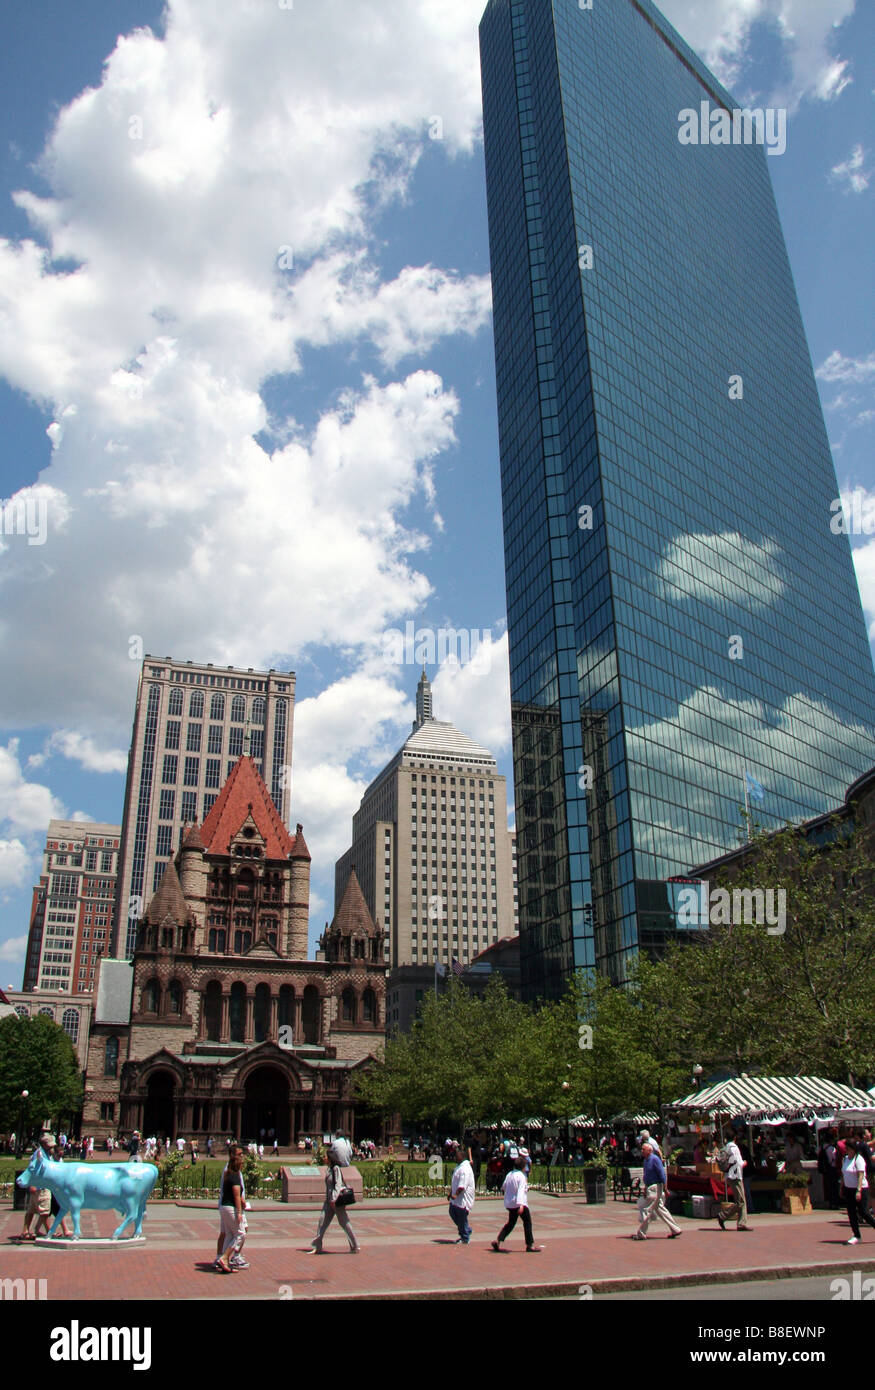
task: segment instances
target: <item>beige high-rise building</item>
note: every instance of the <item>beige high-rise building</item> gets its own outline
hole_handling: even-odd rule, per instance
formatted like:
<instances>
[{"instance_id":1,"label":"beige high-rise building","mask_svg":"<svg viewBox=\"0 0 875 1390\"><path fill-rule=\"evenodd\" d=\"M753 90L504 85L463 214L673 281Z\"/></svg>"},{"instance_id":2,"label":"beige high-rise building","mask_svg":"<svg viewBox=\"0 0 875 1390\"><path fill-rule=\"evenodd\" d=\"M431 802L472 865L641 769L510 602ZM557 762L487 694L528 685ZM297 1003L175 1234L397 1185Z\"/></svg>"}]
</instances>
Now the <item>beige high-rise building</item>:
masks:
<instances>
[{"instance_id":1,"label":"beige high-rise building","mask_svg":"<svg viewBox=\"0 0 875 1390\"><path fill-rule=\"evenodd\" d=\"M431 688L424 671L417 688L416 715L411 736L366 791L354 817L352 846L335 865L335 904L341 901L350 871L354 868L370 913L386 933L386 962L392 966L423 963L449 965L455 959L464 965L486 947L517 932L515 834L507 828L506 781L490 753L450 723L433 718Z\"/></svg>"},{"instance_id":2,"label":"beige high-rise building","mask_svg":"<svg viewBox=\"0 0 875 1390\"><path fill-rule=\"evenodd\" d=\"M25 990L63 990L75 995L94 991L96 971L102 956L106 954L112 937L121 826L101 823L52 819L49 823L41 873L33 893L23 985Z\"/></svg>"},{"instance_id":3,"label":"beige high-rise building","mask_svg":"<svg viewBox=\"0 0 875 1390\"><path fill-rule=\"evenodd\" d=\"M205 820L236 760L245 754L252 758L286 827L288 827L295 685L294 672L257 671L155 658L146 654L140 676L126 784L113 956L129 959L133 952L137 923L160 882L165 868L180 846L184 825Z\"/></svg>"}]
</instances>

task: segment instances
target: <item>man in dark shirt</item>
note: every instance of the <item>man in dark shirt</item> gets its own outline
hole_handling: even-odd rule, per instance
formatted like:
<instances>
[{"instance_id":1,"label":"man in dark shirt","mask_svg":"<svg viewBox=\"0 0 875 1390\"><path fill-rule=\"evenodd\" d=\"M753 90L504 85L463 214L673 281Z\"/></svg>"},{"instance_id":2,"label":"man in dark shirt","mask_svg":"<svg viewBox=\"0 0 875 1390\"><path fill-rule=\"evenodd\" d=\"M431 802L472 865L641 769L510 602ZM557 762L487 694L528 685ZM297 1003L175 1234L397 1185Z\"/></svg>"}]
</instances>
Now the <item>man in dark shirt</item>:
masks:
<instances>
[{"instance_id":1,"label":"man in dark shirt","mask_svg":"<svg viewBox=\"0 0 875 1390\"><path fill-rule=\"evenodd\" d=\"M141 1161L139 1153L140 1141L140 1135L138 1130L134 1130L128 1145L128 1149L131 1160L135 1162Z\"/></svg>"}]
</instances>

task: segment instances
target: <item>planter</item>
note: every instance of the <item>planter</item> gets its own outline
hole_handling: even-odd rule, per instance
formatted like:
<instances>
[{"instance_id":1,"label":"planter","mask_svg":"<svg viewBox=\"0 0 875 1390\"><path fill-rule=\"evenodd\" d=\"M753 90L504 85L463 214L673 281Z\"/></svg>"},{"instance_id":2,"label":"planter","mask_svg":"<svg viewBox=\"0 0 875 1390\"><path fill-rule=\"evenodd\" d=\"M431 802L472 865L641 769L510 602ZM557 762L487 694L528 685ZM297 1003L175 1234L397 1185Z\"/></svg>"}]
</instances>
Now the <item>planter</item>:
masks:
<instances>
[{"instance_id":1,"label":"planter","mask_svg":"<svg viewBox=\"0 0 875 1390\"><path fill-rule=\"evenodd\" d=\"M605 1204L607 1200L607 1175L605 1170L585 1170L583 1177L587 1204Z\"/></svg>"},{"instance_id":2,"label":"planter","mask_svg":"<svg viewBox=\"0 0 875 1390\"><path fill-rule=\"evenodd\" d=\"M811 1204L808 1187L804 1186L797 1188L785 1187L781 1193L780 1206L782 1213L790 1215L798 1215L811 1210Z\"/></svg>"}]
</instances>

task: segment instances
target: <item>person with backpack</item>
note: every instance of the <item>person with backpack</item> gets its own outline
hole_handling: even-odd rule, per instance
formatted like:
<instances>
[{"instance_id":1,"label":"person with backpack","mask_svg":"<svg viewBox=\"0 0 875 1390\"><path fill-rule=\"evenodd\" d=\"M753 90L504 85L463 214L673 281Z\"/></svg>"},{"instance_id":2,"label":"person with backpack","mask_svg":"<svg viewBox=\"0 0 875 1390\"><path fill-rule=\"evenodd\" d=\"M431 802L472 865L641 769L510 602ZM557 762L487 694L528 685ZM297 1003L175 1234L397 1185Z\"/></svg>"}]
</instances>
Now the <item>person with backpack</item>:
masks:
<instances>
[{"instance_id":1,"label":"person with backpack","mask_svg":"<svg viewBox=\"0 0 875 1390\"><path fill-rule=\"evenodd\" d=\"M724 1175L725 1188L732 1193L732 1200L719 1203L716 1218L722 1231L726 1229L726 1221L735 1218L737 1231L748 1231L752 1229L748 1223L748 1213L743 1178L745 1161L734 1138L730 1138L718 1157L718 1164Z\"/></svg>"}]
</instances>

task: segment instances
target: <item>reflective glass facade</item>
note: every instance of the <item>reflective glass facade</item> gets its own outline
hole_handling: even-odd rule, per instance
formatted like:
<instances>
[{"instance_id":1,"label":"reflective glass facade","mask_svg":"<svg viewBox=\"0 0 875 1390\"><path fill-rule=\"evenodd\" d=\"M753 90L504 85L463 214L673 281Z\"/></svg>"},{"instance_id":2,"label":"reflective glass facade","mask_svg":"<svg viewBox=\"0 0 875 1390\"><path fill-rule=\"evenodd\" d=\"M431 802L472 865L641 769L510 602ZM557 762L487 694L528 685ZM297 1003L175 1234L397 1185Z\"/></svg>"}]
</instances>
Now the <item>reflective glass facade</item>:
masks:
<instances>
[{"instance_id":1,"label":"reflective glass facade","mask_svg":"<svg viewBox=\"0 0 875 1390\"><path fill-rule=\"evenodd\" d=\"M507 583L523 971L530 995L556 993L570 969L595 965L620 981L638 946L660 946L669 914L666 881L738 844L746 768L766 789L756 816L767 825L816 815L841 802L850 783L875 762L875 680L847 538L830 532L830 505L838 490L763 146L680 144L679 112L737 105L647 0L596 0L588 11L575 0L491 0L480 27Z\"/></svg>"}]
</instances>

